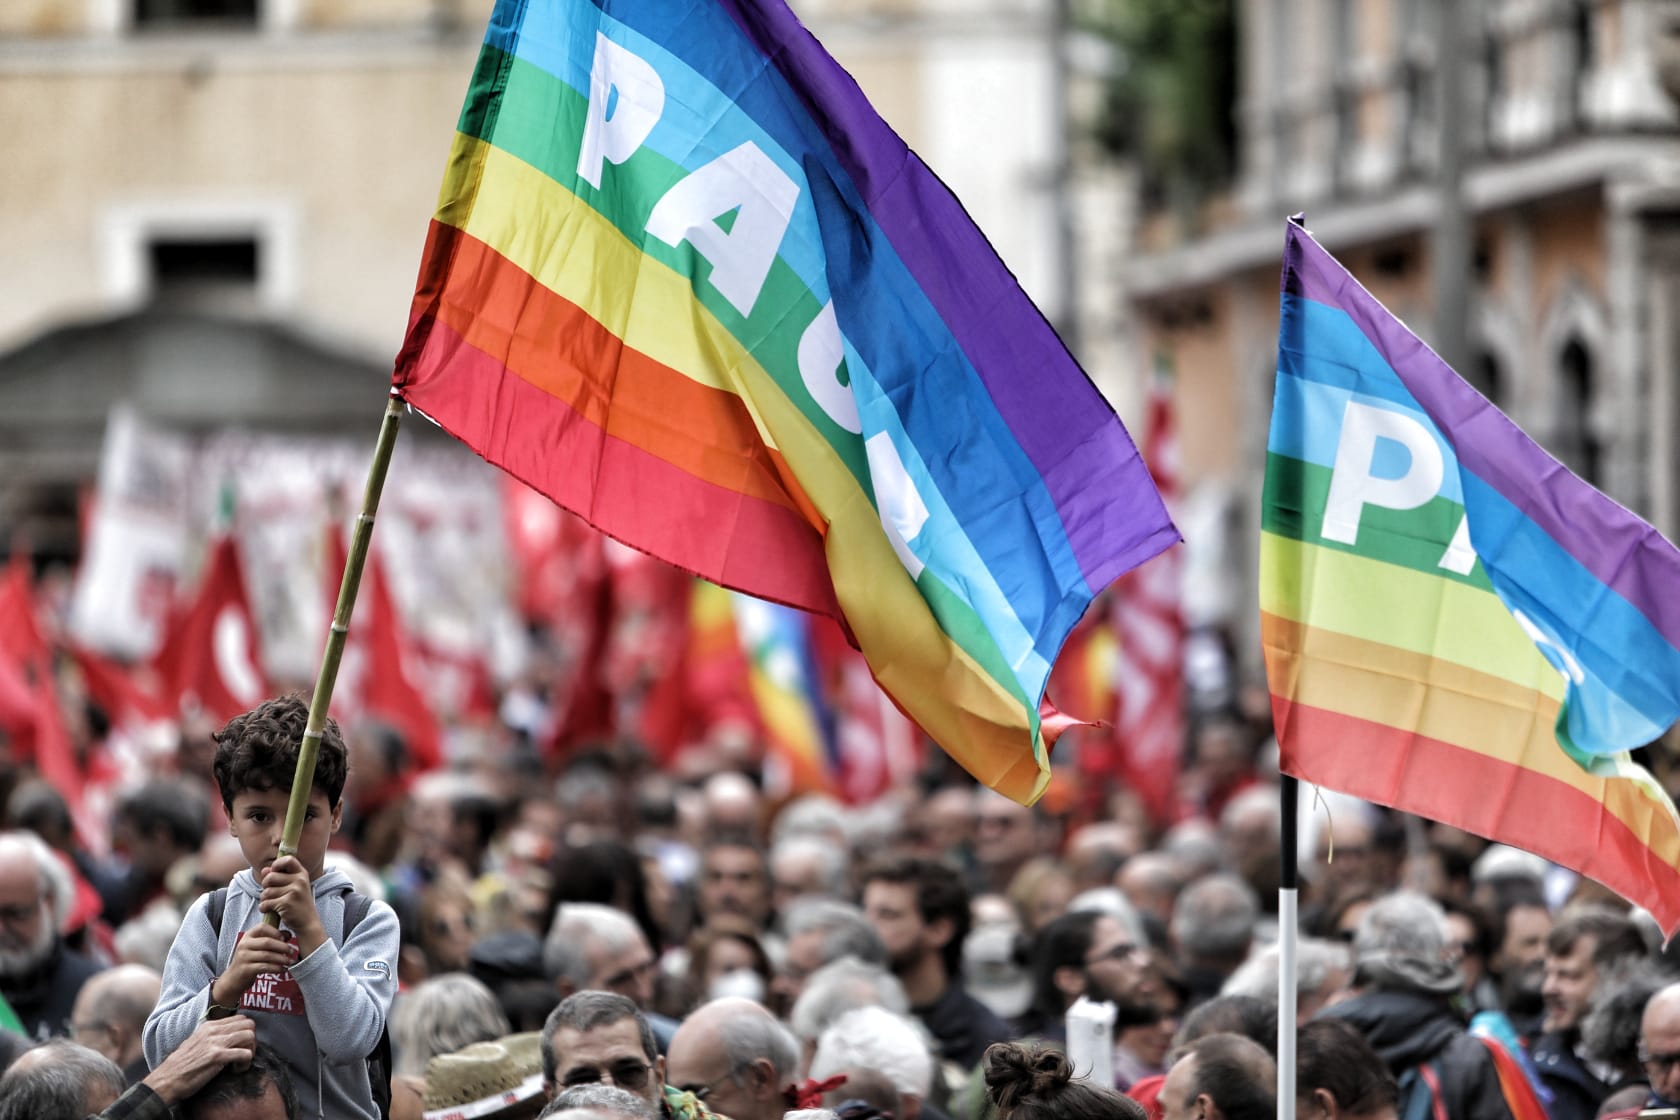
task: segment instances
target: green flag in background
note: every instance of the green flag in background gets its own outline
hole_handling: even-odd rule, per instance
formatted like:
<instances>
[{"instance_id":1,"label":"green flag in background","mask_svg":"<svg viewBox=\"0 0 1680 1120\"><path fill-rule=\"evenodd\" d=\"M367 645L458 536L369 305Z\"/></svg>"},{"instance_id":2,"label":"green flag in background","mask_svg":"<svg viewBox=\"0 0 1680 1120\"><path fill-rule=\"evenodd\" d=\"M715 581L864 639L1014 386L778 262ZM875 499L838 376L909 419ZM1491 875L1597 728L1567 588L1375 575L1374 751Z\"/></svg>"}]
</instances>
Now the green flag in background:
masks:
<instances>
[{"instance_id":1,"label":"green flag in background","mask_svg":"<svg viewBox=\"0 0 1680 1120\"><path fill-rule=\"evenodd\" d=\"M0 996L0 1029L11 1031L20 1035L27 1034L21 1021L3 996Z\"/></svg>"}]
</instances>

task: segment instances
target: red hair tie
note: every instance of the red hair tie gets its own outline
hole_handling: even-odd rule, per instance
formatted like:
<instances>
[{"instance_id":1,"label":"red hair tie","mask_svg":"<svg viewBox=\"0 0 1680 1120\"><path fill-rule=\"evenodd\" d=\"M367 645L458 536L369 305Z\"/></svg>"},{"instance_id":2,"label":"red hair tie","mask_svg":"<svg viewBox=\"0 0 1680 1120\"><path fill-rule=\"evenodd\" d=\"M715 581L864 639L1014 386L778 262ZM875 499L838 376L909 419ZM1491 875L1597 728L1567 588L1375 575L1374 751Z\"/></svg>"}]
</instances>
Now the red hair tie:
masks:
<instances>
[{"instance_id":1,"label":"red hair tie","mask_svg":"<svg viewBox=\"0 0 1680 1120\"><path fill-rule=\"evenodd\" d=\"M824 1094L845 1084L847 1080L846 1074L839 1074L821 1081L808 1078L802 1083L790 1085L784 1091L784 1100L790 1110L822 1108L822 1098Z\"/></svg>"}]
</instances>

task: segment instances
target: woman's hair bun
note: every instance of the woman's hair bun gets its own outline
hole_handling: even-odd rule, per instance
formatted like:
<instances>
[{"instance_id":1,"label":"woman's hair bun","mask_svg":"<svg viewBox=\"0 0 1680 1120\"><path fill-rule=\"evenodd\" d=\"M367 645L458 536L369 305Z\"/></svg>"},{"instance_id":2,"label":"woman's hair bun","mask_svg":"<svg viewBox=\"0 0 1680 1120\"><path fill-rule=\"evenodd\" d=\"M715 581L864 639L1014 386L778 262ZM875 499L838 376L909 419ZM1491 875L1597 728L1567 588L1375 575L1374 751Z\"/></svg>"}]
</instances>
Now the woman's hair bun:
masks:
<instances>
[{"instance_id":1,"label":"woman's hair bun","mask_svg":"<svg viewBox=\"0 0 1680 1120\"><path fill-rule=\"evenodd\" d=\"M1041 1101L1056 1094L1070 1082L1073 1073L1071 1065L1065 1054L1053 1048L1030 1048L1014 1043L997 1043L988 1048L984 1056L984 1077L988 1092L1001 1114L1036 1098Z\"/></svg>"}]
</instances>

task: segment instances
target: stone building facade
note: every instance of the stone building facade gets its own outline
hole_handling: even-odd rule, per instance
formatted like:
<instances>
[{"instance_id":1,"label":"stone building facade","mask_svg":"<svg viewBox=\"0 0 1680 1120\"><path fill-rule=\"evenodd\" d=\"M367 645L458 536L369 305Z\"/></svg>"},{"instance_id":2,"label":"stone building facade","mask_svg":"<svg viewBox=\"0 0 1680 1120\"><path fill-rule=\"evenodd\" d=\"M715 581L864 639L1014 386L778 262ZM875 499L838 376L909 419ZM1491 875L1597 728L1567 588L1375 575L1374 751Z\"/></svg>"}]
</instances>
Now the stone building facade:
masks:
<instances>
[{"instance_id":1,"label":"stone building facade","mask_svg":"<svg viewBox=\"0 0 1680 1120\"><path fill-rule=\"evenodd\" d=\"M1462 190L1472 237L1467 378L1566 464L1673 536L1680 527L1680 338L1675 307L1680 288L1680 119L1658 80L1659 52L1670 16L1655 0L1238 0L1240 170L1229 198L1196 231L1150 222L1123 279L1147 351L1167 355L1176 373L1187 477L1228 493L1238 541L1255 540L1275 361L1279 269L1285 216L1305 211L1308 226L1362 283L1428 341L1435 326L1430 234L1442 214L1437 73L1440 3L1460 4ZM1236 547L1227 564L1230 579L1253 588L1253 548Z\"/></svg>"}]
</instances>

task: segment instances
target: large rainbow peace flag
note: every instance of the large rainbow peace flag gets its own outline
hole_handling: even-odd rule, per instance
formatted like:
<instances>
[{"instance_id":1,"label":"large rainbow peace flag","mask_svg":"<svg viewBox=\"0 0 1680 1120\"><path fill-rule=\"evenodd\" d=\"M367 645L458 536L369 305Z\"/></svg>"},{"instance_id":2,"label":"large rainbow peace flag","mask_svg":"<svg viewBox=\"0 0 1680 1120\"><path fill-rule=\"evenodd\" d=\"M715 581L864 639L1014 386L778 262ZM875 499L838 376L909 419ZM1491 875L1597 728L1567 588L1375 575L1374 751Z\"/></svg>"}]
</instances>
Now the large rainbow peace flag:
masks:
<instances>
[{"instance_id":1,"label":"large rainbow peace flag","mask_svg":"<svg viewBox=\"0 0 1680 1120\"><path fill-rule=\"evenodd\" d=\"M1668 932L1680 925L1680 821L1667 795L1627 753L1656 739L1680 714L1680 554L1659 533L1560 465L1457 375L1360 286L1303 228L1290 223L1283 273L1278 365L1265 483L1260 586L1262 634L1283 767L1289 774L1524 848L1590 876L1650 910Z\"/></svg>"},{"instance_id":2,"label":"large rainbow peace flag","mask_svg":"<svg viewBox=\"0 0 1680 1120\"><path fill-rule=\"evenodd\" d=\"M1026 802L1047 782L1047 748L1060 720L1040 713L1044 682L1063 640L1097 590L1178 539L1127 433L951 194L873 111L855 84L778 0L502 0L496 6L458 128L394 380L399 395L486 457L617 538L728 587L840 618L895 701L981 781Z\"/></svg>"}]
</instances>

